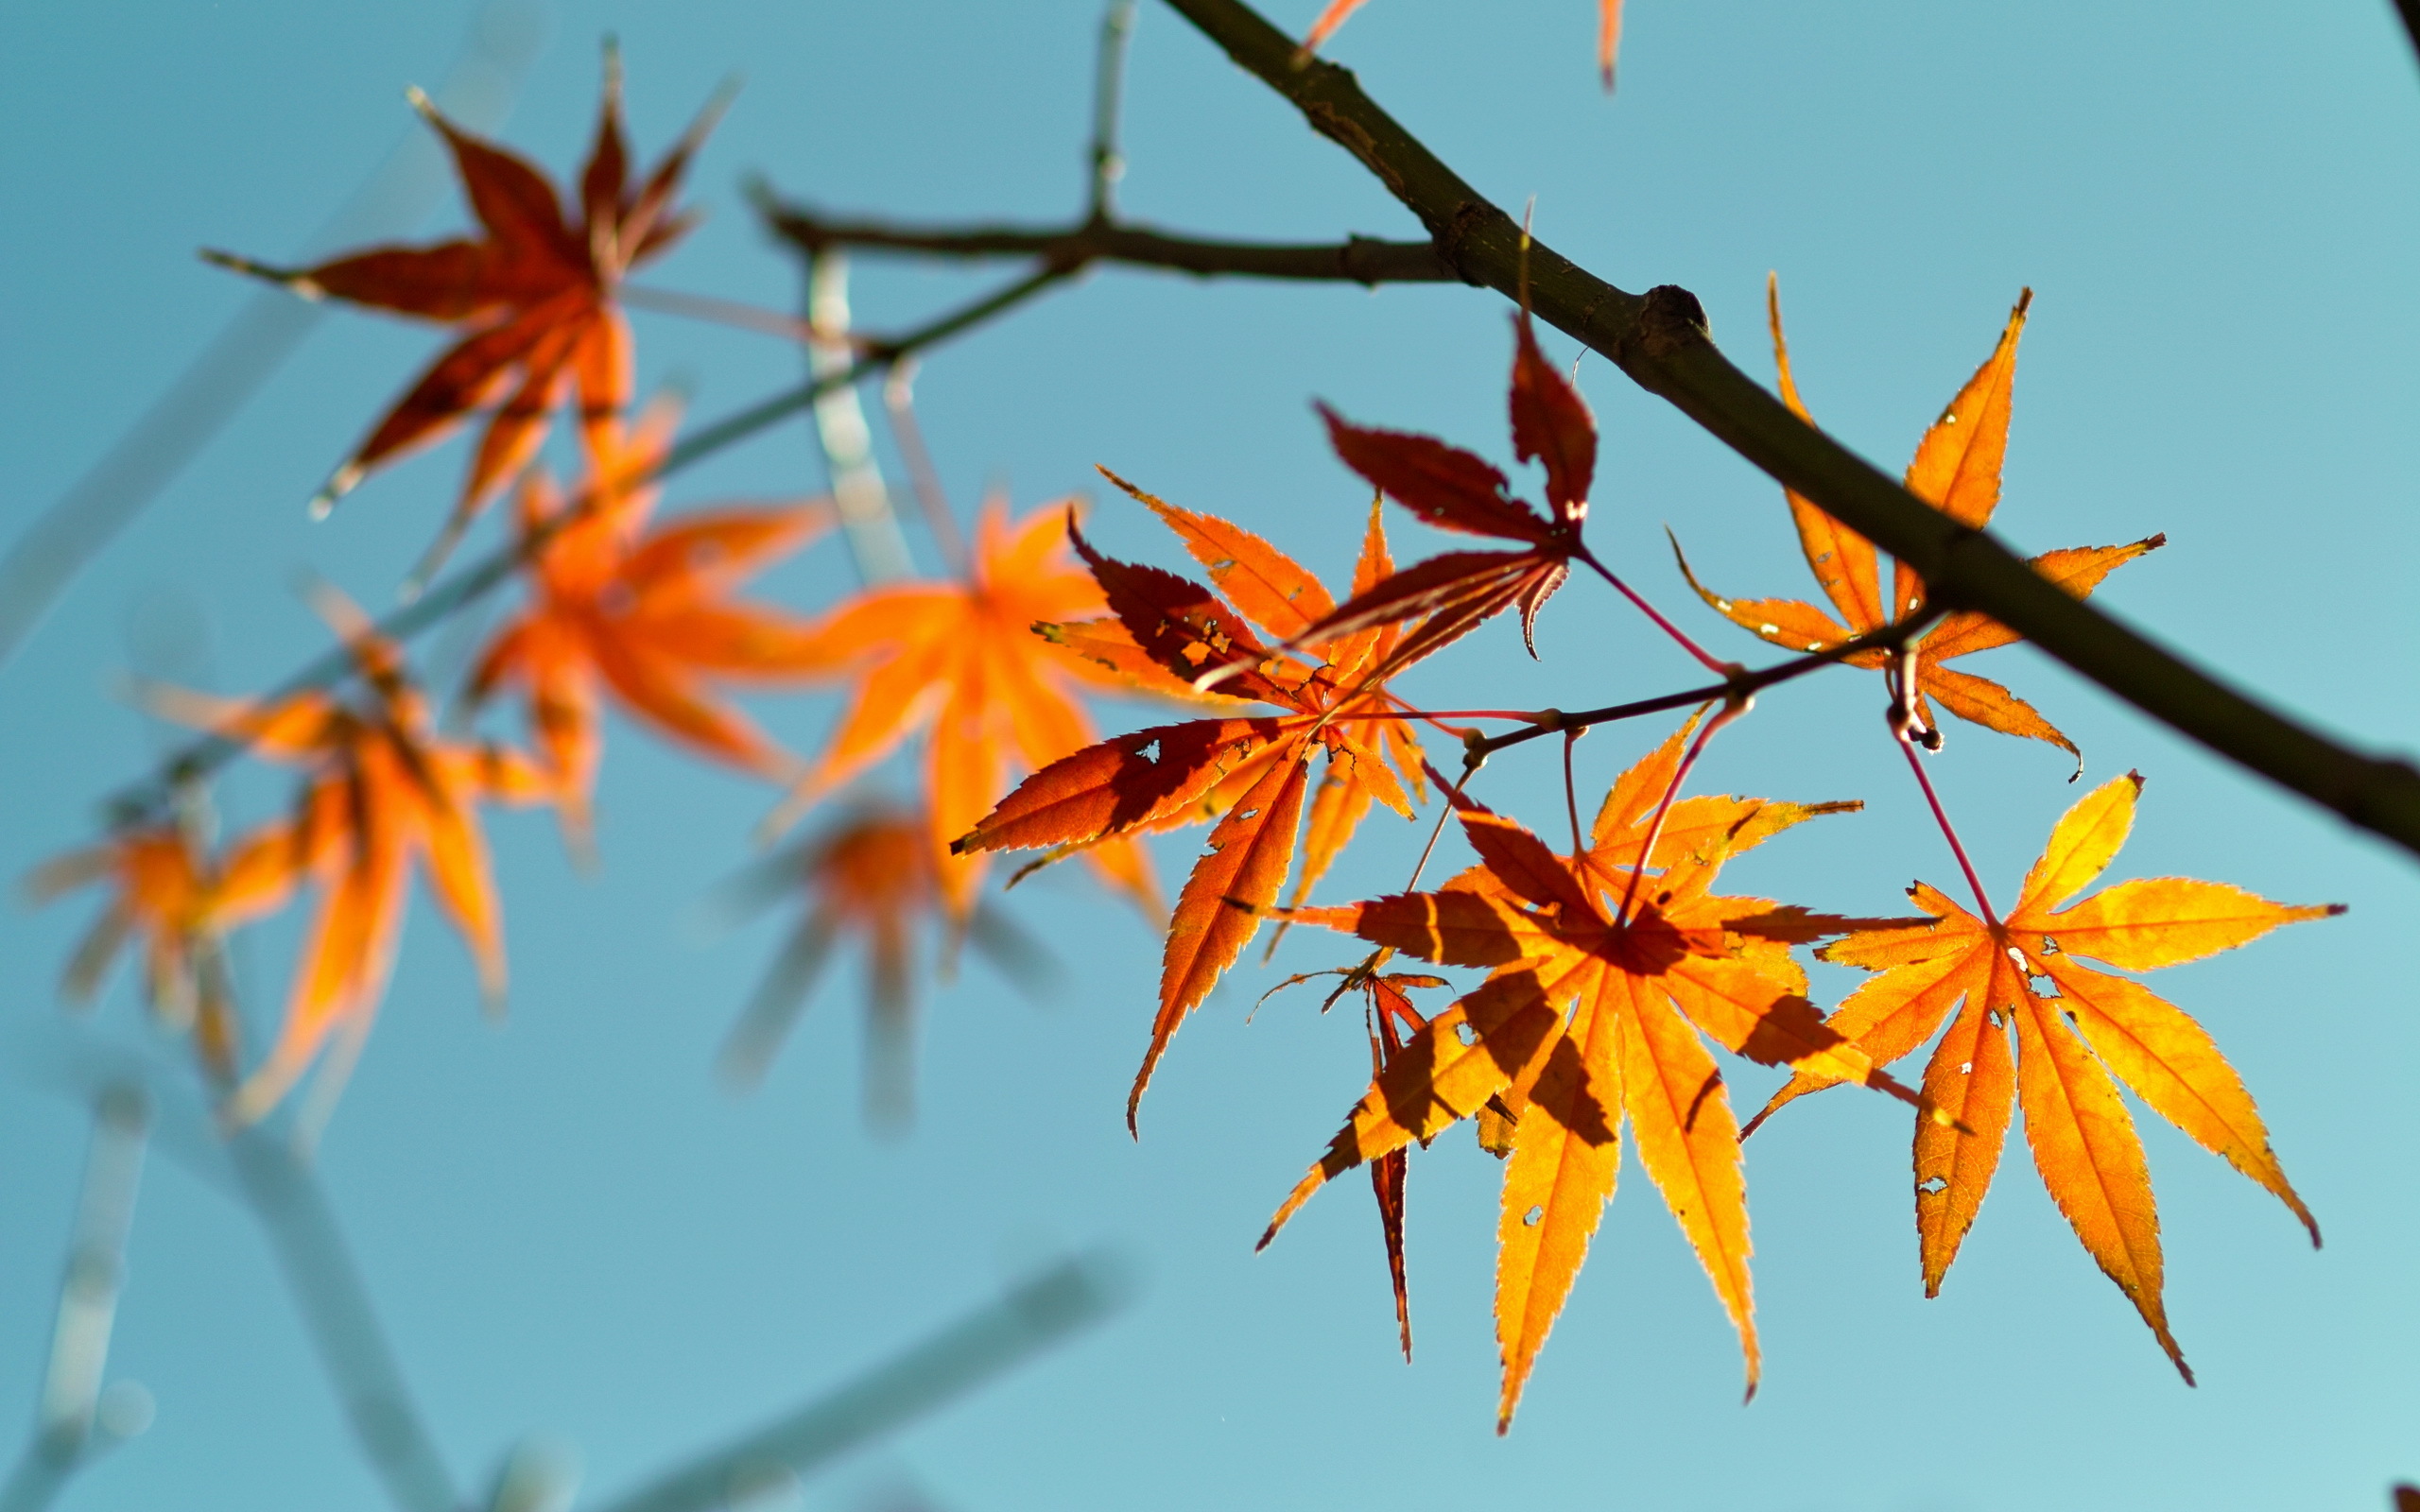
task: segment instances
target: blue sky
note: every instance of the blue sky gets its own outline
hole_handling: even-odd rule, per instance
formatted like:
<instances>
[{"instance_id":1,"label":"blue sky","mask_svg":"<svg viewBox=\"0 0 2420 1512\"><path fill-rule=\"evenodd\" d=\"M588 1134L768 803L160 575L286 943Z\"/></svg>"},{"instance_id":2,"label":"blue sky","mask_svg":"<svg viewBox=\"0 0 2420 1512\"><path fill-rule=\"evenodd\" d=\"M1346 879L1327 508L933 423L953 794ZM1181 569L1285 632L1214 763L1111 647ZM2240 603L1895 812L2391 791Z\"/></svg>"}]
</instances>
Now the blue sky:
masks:
<instances>
[{"instance_id":1,"label":"blue sky","mask_svg":"<svg viewBox=\"0 0 2420 1512\"><path fill-rule=\"evenodd\" d=\"M1978 669L2010 682L2086 751L2088 783L2138 767L2150 779L2122 875L2193 874L2298 902L2342 902L2345 916L2164 975L2159 986L2213 1029L2258 1099L2328 1246L2314 1255L2273 1200L2164 1126L2146 1125L2178 1334L2203 1382L2179 1383L2014 1149L1944 1296L1923 1299L1908 1220L1904 1109L1842 1092L1781 1119L1749 1150L1766 1385L1739 1406L1737 1346L1680 1235L1634 1165L1506 1440L1492 1433L1494 1166L1458 1131L1415 1161L1409 1199L1416 1365L1396 1356L1376 1224L1357 1182L1321 1196L1266 1255L1251 1244L1366 1072L1359 1030L1285 996L1245 1011L1281 972L1332 964L1337 948L1298 932L1273 968L1240 970L1177 1039L1130 1142L1122 1098L1150 1023L1157 944L1087 882L1052 876L1008 905L1058 946L1064 985L1029 1005L979 965L928 1001L914 1132L883 1141L857 1115L858 983L830 982L764 1087L723 1094L709 1073L717 1040L776 944L770 924L711 936L696 903L746 856L763 789L617 728L600 795L603 868L581 875L539 814L491 824L515 973L510 1017L482 1021L466 961L423 903L320 1167L455 1475L482 1483L514 1441L543 1432L577 1444L599 1497L833 1381L988 1296L1032 1263L1097 1242L1124 1248L1144 1280L1139 1301L1105 1327L838 1469L806 1489L815 1509L865 1506L908 1484L950 1509L1572 1503L1884 1509L2377 1507L2390 1479L2419 1474L2411 863L2151 725L2023 648ZM1535 198L1540 234L1631 289L1695 290L1719 338L1756 373L1768 269L1779 270L1799 380L1822 423L1887 468L1988 351L2017 290L2034 288L1999 523L2027 550L2169 535L2101 597L2286 707L2380 747L2420 747L2420 74L2384 0L2208 6L1633 0L1619 95L1598 91L1593 7L1375 0L1330 51L1469 180L1503 204ZM24 7L0 19L0 170L18 232L0 244L0 527L56 499L251 294L192 250L292 255L405 133L406 85L442 76L470 7ZM1082 491L1097 461L1171 500L1219 511L1341 575L1359 524L1358 487L1326 451L1309 400L1509 460L1501 411L1509 331L1500 301L1465 288L1277 288L1106 271L962 340L926 364L922 413L961 508L993 482L1025 507ZM898 0L884 4L556 4L505 135L561 175L585 146L601 35L617 34L635 138L650 153L732 73L746 88L692 175L711 218L646 283L788 307L797 270L752 224L744 177L838 210L1046 219L1077 206L1096 9ZM303 500L433 347L427 331L339 311L136 526L107 550L0 679L0 871L20 873L90 834L95 803L145 766L160 735L111 691L130 663L238 691L268 685L321 646L291 585L305 566L380 604L431 532L464 464L458 442L377 476L318 525ZM112 1373L142 1382L157 1423L70 1491L90 1508L357 1506L376 1501L250 1218L168 1149L142 1191ZM1416 229L1378 186L1169 13L1143 8L1128 89L1132 214L1212 233L1273 239ZM90 1022L63 1023L50 988L86 904L0 914L0 1423L29 1421L88 1120L74 1089L94 1045L120 1047L175 1082L123 979ZM1890 912L1910 878L1953 875L1857 677L1810 682L1714 748L1706 789L1863 799L1866 811L1793 832L1738 868L1756 891L1848 912ZM1744 594L1806 589L1777 489L1595 357L1579 376L1606 436L1591 539L1712 644L1746 654L1745 639L1687 604L1660 533L1668 523L1709 580ZM1532 666L1500 625L1455 650L1418 686L1439 703L1581 706L1684 686L1689 665L1606 596L1577 583L1549 608ZM1935 770L1987 877L2009 888L2077 791L2058 752L1961 728ZM772 339L641 314L645 381L691 388L710 417L796 381L794 352ZM821 486L809 434L791 425L683 476L668 506ZM988 277L860 263L860 319L894 330ZM1560 809L1552 764L1537 747L1491 770L1485 797L1543 825ZM1416 837L1379 818L1324 896L1398 885ZM769 593L828 603L850 581L831 545L768 578ZM243 945L256 1013L282 995L291 919ZM1138 511L1103 500L1108 549L1170 564L1175 546ZM1581 747L1582 782L1605 782L1661 730L1609 730ZM763 700L769 725L811 748L827 697ZM285 778L239 771L233 816L276 811Z\"/></svg>"}]
</instances>

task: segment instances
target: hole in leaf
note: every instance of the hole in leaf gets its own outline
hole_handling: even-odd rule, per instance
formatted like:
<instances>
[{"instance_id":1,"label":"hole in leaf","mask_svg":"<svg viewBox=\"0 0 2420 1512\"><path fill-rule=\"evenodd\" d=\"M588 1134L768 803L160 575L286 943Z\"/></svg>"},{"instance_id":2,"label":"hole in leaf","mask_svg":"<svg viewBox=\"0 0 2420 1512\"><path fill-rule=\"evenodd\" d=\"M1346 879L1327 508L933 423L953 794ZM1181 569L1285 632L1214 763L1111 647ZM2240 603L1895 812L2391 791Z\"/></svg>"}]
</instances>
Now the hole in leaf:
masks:
<instances>
[{"instance_id":1,"label":"hole in leaf","mask_svg":"<svg viewBox=\"0 0 2420 1512\"><path fill-rule=\"evenodd\" d=\"M1936 1194L1945 1190L1947 1184L1945 1177L1937 1175L1918 1183L1916 1191L1922 1194Z\"/></svg>"},{"instance_id":2,"label":"hole in leaf","mask_svg":"<svg viewBox=\"0 0 2420 1512\"><path fill-rule=\"evenodd\" d=\"M1460 1042L1465 1046L1476 1045L1478 1037L1472 1025L1465 1022L1455 1025L1455 1031Z\"/></svg>"},{"instance_id":3,"label":"hole in leaf","mask_svg":"<svg viewBox=\"0 0 2420 1512\"><path fill-rule=\"evenodd\" d=\"M1543 1205L1532 1205L1524 1215L1523 1222L1526 1227L1535 1227L1542 1221L1544 1214Z\"/></svg>"}]
</instances>

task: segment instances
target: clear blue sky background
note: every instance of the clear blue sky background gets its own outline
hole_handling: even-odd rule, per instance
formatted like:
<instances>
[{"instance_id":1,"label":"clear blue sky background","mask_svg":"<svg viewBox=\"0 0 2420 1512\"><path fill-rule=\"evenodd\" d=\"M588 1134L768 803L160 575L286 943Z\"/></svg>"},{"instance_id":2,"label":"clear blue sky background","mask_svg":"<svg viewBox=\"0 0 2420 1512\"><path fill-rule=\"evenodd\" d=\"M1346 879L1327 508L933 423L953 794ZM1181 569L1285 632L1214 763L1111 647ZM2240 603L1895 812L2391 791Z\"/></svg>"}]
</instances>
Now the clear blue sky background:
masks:
<instances>
[{"instance_id":1,"label":"clear blue sky background","mask_svg":"<svg viewBox=\"0 0 2420 1512\"><path fill-rule=\"evenodd\" d=\"M843 1509L905 1481L950 1509L1530 1504L1925 1512L2060 1507L2377 1509L2391 1478L2420 1474L2411 863L2150 725L2023 648L1979 668L2016 686L2083 744L2091 782L2138 766L2150 777L2123 875L2207 875L2291 901L2345 901L2348 916L2164 975L2161 987L2217 1033L2262 1102L2289 1172L2326 1227L2315 1255L2273 1201L2163 1125L2146 1127L2169 1256L2169 1302L2202 1386L2177 1380L2012 1150L1965 1255L1937 1301L1921 1298L1910 1234L1904 1108L1846 1092L1794 1109L1749 1152L1767 1385L1739 1406L1737 1350L1701 1272L1634 1167L1505 1441L1494 1434L1489 1302L1495 1169L1460 1132L1418 1159L1410 1183L1416 1365L1396 1356L1376 1224L1358 1182L1322 1196L1267 1255L1250 1248L1270 1209L1359 1091L1367 1056L1356 1022L1299 994L1244 1013L1273 972L1241 970L1177 1040L1131 1143L1118 1114L1147 1034L1157 941L1079 877L1048 878L1010 901L1059 945L1066 984L1033 1006L978 967L929 1003L920 1123L903 1141L865 1133L853 975L828 988L758 1095L734 1100L709 1074L711 1052L775 944L770 924L707 939L684 921L769 798L618 728L602 782L603 868L576 874L547 819L499 815L490 828L505 897L516 988L509 1022L483 1023L458 944L417 911L371 1049L321 1151L322 1169L456 1475L481 1481L519 1436L542 1430L577 1442L600 1494L843 1376L1074 1245L1127 1246L1146 1278L1141 1301L1104 1329L856 1459L806 1493ZM1536 200L1540 233L1632 288L1697 290L1720 339L1765 372L1760 298L1780 270L1806 397L1826 426L1891 468L2035 288L2000 519L2023 548L2129 540L2166 530L2169 549L2125 571L2101 594L2274 700L2379 745L2420 745L2420 74L2383 0L1634 0L1620 93L1596 90L1586 0L1377 0L1333 53L1482 190ZM22 7L0 17L0 522L12 533L69 484L252 292L191 256L199 244L278 258L299 246L406 131L401 92L443 75L469 9L299 3ZM920 386L940 468L963 507L988 480L1029 504L1097 490L1104 462L1176 502L1229 514L1340 573L1359 520L1359 489L1326 453L1306 402L1441 433L1509 461L1501 433L1506 311L1463 290L1215 285L1109 271L937 354ZM930 216L1058 216L1078 203L1094 5L562 3L508 129L511 143L562 172L590 129L602 33L618 33L637 140L650 153L735 69L748 87L693 176L712 218L654 284L788 306L796 272L751 223L744 174L833 207ZM363 488L329 524L306 524L309 490L433 348L427 332L341 313L78 587L0 680L0 869L13 875L91 833L93 805L159 738L109 682L131 659L233 690L260 687L324 644L288 586L305 564L382 603L432 529L463 461L458 442ZM80 1508L372 1506L363 1471L246 1212L164 1156L146 1178L112 1374L141 1380L160 1404L148 1433L70 1493ZM1143 9L1130 89L1127 204L1134 214L1236 235L1417 232L1375 184L1172 15ZM149 1038L122 978L88 1026L62 1028L50 986L88 907L0 916L0 1425L29 1420L87 1124L71 1047ZM1768 698L1746 737L1718 747L1705 786L1802 799L1864 798L1739 867L1756 891L1847 911L1886 911L1949 863L1878 729L1878 689L1859 677ZM1670 523L1712 580L1743 593L1807 589L1776 489L1596 358L1579 369L1605 431L1599 548L1720 645L1747 642L1685 602L1660 528ZM1577 583L1546 614L1540 667L1491 626L1420 685L1448 702L1584 705L1680 687L1690 667L1603 594ZM1937 769L1987 876L2010 889L2073 789L2048 749L1959 727ZM648 381L683 376L710 416L794 381L797 359L778 341L639 314ZM680 503L821 486L810 438L793 425L685 475ZM899 327L977 281L860 264L859 312L870 327ZM1326 892L1336 899L1396 885L1412 832L1384 816ZM1490 772L1485 796L1545 825L1560 806L1543 751ZM283 919L246 941L256 1014L280 997L297 927ZM785 598L828 602L849 574L834 546L768 579ZM1100 535L1126 556L1179 554L1139 510L1105 503ZM1581 748L1599 789L1651 736L1608 730ZM239 819L276 810L284 776L241 774L226 794ZM759 706L809 747L831 712L811 696ZM1280 970L1344 956L1336 942L1297 935Z\"/></svg>"}]
</instances>

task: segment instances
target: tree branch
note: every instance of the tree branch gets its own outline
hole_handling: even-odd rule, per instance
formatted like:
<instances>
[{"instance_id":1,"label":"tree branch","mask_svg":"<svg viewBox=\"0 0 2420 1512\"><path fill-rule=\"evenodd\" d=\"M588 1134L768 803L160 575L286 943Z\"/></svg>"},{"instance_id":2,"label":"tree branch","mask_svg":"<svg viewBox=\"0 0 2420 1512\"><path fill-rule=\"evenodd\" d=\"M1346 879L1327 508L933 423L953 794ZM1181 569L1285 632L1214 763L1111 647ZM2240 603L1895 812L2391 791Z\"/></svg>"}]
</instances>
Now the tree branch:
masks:
<instances>
[{"instance_id":1,"label":"tree branch","mask_svg":"<svg viewBox=\"0 0 2420 1512\"><path fill-rule=\"evenodd\" d=\"M1352 235L1342 243L1286 244L1242 242L1177 235L1132 223L1085 220L1056 228L1016 225L920 226L897 222L827 218L804 206L779 202L769 186L752 186L752 197L775 233L810 255L834 247L955 259L1032 258L1070 272L1099 262L1159 268L1206 277L1227 275L1299 281L1350 282L1363 284L1463 282L1429 241L1393 241Z\"/></svg>"},{"instance_id":2,"label":"tree branch","mask_svg":"<svg viewBox=\"0 0 2420 1512\"><path fill-rule=\"evenodd\" d=\"M1870 539L1921 574L1935 603L1984 611L2124 700L2216 751L2420 854L2420 768L2348 748L2250 698L2087 603L2068 597L1992 536L1958 524L1793 414L1727 360L1711 341L1698 299L1670 284L1636 296L1615 287L1540 244L1530 244L1526 263L1534 315L1611 359L1644 388L1668 401L1743 457ZM1522 272L1522 229L1365 95L1349 70L1315 59L1298 65L1296 44L1239 0L1166 0L1238 64L1296 106L1310 126L1351 153L1429 229L1437 249L1463 279L1514 298Z\"/></svg>"}]
</instances>

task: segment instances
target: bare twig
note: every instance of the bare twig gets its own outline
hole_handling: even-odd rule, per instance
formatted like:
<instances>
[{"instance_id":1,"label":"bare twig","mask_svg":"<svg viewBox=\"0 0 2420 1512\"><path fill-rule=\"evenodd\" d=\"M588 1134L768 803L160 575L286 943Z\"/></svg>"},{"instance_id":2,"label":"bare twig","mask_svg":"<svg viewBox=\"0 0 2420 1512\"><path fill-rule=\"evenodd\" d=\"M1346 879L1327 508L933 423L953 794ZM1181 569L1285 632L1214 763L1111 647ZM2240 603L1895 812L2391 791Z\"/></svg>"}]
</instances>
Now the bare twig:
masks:
<instances>
[{"instance_id":1,"label":"bare twig","mask_svg":"<svg viewBox=\"0 0 2420 1512\"><path fill-rule=\"evenodd\" d=\"M1111 0L1103 20L1097 72L1094 132L1089 155L1090 187L1087 220L1094 223L1107 222L1114 214L1115 187L1125 167L1117 146L1124 68L1134 20L1135 0Z\"/></svg>"},{"instance_id":2,"label":"bare twig","mask_svg":"<svg viewBox=\"0 0 2420 1512\"><path fill-rule=\"evenodd\" d=\"M256 1125L235 1130L227 1146L245 1195L263 1227L303 1323L364 1455L400 1512L458 1512L463 1501L423 1422L329 1205L312 1173L276 1134Z\"/></svg>"},{"instance_id":3,"label":"bare twig","mask_svg":"<svg viewBox=\"0 0 2420 1512\"><path fill-rule=\"evenodd\" d=\"M910 360L896 364L884 385L884 400L895 442L910 476L911 486L947 571L961 577L971 570L969 553L915 415L913 396L914 363Z\"/></svg>"},{"instance_id":4,"label":"bare twig","mask_svg":"<svg viewBox=\"0 0 2420 1512\"><path fill-rule=\"evenodd\" d=\"M1340 243L1276 244L1184 236L1132 223L1082 221L1069 226L918 226L897 222L826 217L803 205L782 203L761 184L752 194L772 231L806 253L835 247L957 260L1028 258L1071 270L1100 263L1157 268L1206 277L1228 275L1268 279L1363 284L1464 282L1429 241L1397 241L1354 236Z\"/></svg>"},{"instance_id":5,"label":"bare twig","mask_svg":"<svg viewBox=\"0 0 2420 1512\"><path fill-rule=\"evenodd\" d=\"M102 1384L125 1268L126 1246L143 1163L148 1121L143 1096L129 1086L112 1085L102 1091L95 1102L93 1133L33 1436L0 1494L0 1512L39 1512L53 1502L78 1469L144 1426L141 1421L117 1422L103 1406Z\"/></svg>"},{"instance_id":6,"label":"bare twig","mask_svg":"<svg viewBox=\"0 0 2420 1512\"><path fill-rule=\"evenodd\" d=\"M814 401L815 432L838 511L861 583L882 583L908 576L913 567L873 449L872 435L854 381L835 382ZM805 344L811 376L819 383L855 373L857 365L847 335L851 324L846 257L833 249L806 260L808 335Z\"/></svg>"},{"instance_id":7,"label":"bare twig","mask_svg":"<svg viewBox=\"0 0 2420 1512\"><path fill-rule=\"evenodd\" d=\"M802 1475L847 1451L982 1384L1048 1346L1107 1316L1124 1302L1126 1291L1117 1269L1097 1254L1064 1261L1010 1289L1005 1296L823 1398L662 1476L633 1493L605 1504L600 1512L700 1512L736 1501L734 1491L776 1467Z\"/></svg>"},{"instance_id":8,"label":"bare twig","mask_svg":"<svg viewBox=\"0 0 2420 1512\"><path fill-rule=\"evenodd\" d=\"M1551 710L1529 716L1526 727L1494 736L1468 735L1464 741L1466 771L1472 771L1496 751L1559 732L1566 732L1711 702L1747 700L1759 691L1795 679L1869 650L1894 650L1913 640L1947 611L1941 606L1927 604L1905 621L1880 628L1828 648L1759 669L1739 668L1722 681L1652 697L1590 710L1572 712Z\"/></svg>"},{"instance_id":9,"label":"bare twig","mask_svg":"<svg viewBox=\"0 0 2420 1512\"><path fill-rule=\"evenodd\" d=\"M1533 313L1608 357L1643 387L1668 400L1734 451L1913 568L1940 605L1984 611L2115 695L2225 756L2414 852L2420 852L2420 767L2354 750L2257 702L2091 605L2067 595L1989 534L1959 524L1799 418L1725 358L1711 341L1698 299L1670 284L1634 296L1534 242L1526 249ZM1468 184L1364 94L1349 71L1318 60L1297 62L1295 43L1239 0L1166 0L1240 66L1295 105L1310 126L1354 154L1427 228L1440 253L1466 280L1515 297L1522 273L1523 234L1517 222Z\"/></svg>"},{"instance_id":10,"label":"bare twig","mask_svg":"<svg viewBox=\"0 0 2420 1512\"><path fill-rule=\"evenodd\" d=\"M2420 0L2394 0L2397 13L2415 50L2420 52Z\"/></svg>"}]
</instances>

